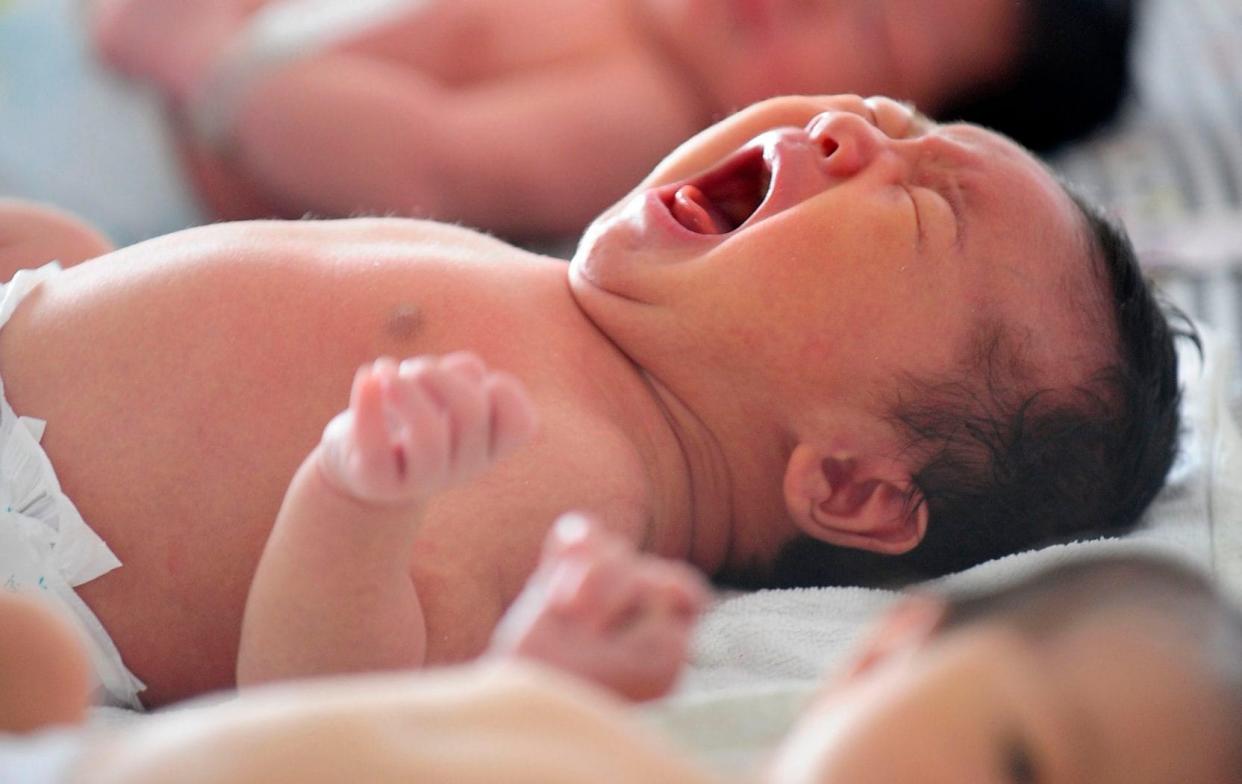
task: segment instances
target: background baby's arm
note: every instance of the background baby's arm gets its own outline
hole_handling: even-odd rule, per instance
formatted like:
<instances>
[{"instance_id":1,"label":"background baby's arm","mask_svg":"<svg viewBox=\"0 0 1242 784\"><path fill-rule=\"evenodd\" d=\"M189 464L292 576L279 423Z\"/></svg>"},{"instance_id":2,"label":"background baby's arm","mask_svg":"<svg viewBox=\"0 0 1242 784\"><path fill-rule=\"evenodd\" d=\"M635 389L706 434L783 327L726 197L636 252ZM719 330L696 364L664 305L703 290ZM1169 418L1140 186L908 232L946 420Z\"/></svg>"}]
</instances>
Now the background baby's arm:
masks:
<instances>
[{"instance_id":1,"label":"background baby's arm","mask_svg":"<svg viewBox=\"0 0 1242 784\"><path fill-rule=\"evenodd\" d=\"M531 437L534 425L533 409L520 385L513 378L489 370L471 354L454 354L442 359L381 360L358 371L348 409L328 424L322 440L295 475L266 546L248 596L238 660L238 684L340 672L419 666L425 658L426 634L422 608L410 577L410 559L424 504L432 494L471 479Z\"/></svg>"},{"instance_id":2,"label":"background baby's arm","mask_svg":"<svg viewBox=\"0 0 1242 784\"><path fill-rule=\"evenodd\" d=\"M230 122L229 141L233 159L285 211L333 214L391 213L458 221L513 235L575 232L625 190L664 153L705 121L682 85L671 79L665 66L640 53L625 51L471 85L444 85L402 65L341 51L293 64L269 75L251 89ZM635 127L631 121L634 104L644 106L643 122ZM619 125L634 127L618 137Z\"/></svg>"}]
</instances>

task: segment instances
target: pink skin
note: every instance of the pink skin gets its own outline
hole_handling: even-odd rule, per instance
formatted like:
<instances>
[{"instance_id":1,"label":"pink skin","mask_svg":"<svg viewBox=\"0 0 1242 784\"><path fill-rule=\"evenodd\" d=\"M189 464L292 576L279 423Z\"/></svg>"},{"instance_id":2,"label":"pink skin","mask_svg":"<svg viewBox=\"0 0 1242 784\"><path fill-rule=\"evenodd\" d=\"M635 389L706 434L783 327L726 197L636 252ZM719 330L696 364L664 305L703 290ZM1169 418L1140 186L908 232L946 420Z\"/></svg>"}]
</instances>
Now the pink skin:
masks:
<instances>
[{"instance_id":1,"label":"pink skin","mask_svg":"<svg viewBox=\"0 0 1242 784\"><path fill-rule=\"evenodd\" d=\"M897 555L917 546L928 526L925 504L912 515L908 503L917 464L885 410L897 378L938 378L960 364L984 317L1031 335L1022 345L1029 383L1064 391L1107 363L1108 337L1082 315L1105 311L1105 295L1083 253L1082 215L1040 163L1003 138L975 126L934 124L891 99L836 96L780 99L757 104L723 121L673 153L627 198L600 217L584 235L570 267L571 291L587 316L642 368L665 398L692 411L723 447L715 482L732 492L712 494L708 502L732 505L733 547L773 559L789 535L771 522L779 503L800 531L835 545ZM729 195L749 190L753 197L722 226L712 212L728 212ZM704 382L728 368L729 394ZM712 482L713 465L694 465L696 481ZM786 454L783 465L762 456Z\"/></svg>"},{"instance_id":2,"label":"pink skin","mask_svg":"<svg viewBox=\"0 0 1242 784\"><path fill-rule=\"evenodd\" d=\"M16 272L56 260L63 269L108 252L113 249L110 241L96 229L75 216L52 206L24 200L0 198L0 282L10 280Z\"/></svg>"},{"instance_id":3,"label":"pink skin","mask_svg":"<svg viewBox=\"0 0 1242 784\"><path fill-rule=\"evenodd\" d=\"M250 587L238 655L237 676L240 685L325 674L423 666L427 644L423 608L410 575L409 558L428 503L439 492L469 481L529 440L535 432L534 408L521 385L513 377L487 368L477 356L463 351L440 358L424 357L397 362L385 357L357 371L348 408L326 426L321 442L304 461L290 485Z\"/></svg>"},{"instance_id":4,"label":"pink skin","mask_svg":"<svg viewBox=\"0 0 1242 784\"><path fill-rule=\"evenodd\" d=\"M686 658L693 625L708 596L701 577L686 565L637 552L630 543L583 516L565 515L549 534L538 566L497 629L491 649L492 654L536 660L594 682L634 701L661 697L672 688ZM326 427L318 453L325 478L350 497L377 505L413 504L474 477L526 441L533 431L534 411L516 379L487 370L475 355L463 353L442 358L416 358L399 364L383 359L358 371L349 408Z\"/></svg>"},{"instance_id":5,"label":"pink skin","mask_svg":"<svg viewBox=\"0 0 1242 784\"><path fill-rule=\"evenodd\" d=\"M418 0L379 20L355 18L356 30L335 17L352 3L274 3L275 16L311 22L327 9L336 40L308 45L279 68L273 62L241 79L233 77L234 55L248 48L250 17L260 0L94 0L99 8L91 30L102 58L128 77L156 87L181 116L179 127L209 131L182 134L183 154L200 196L219 218L390 213L465 223L513 236L577 232L679 142L715 119L766 96L852 92L886 94L915 101L927 111L942 109L963 90L1006 78L1022 38L1021 5L1003 0L674 0Z\"/></svg>"},{"instance_id":6,"label":"pink skin","mask_svg":"<svg viewBox=\"0 0 1242 784\"><path fill-rule=\"evenodd\" d=\"M527 441L535 430L535 411L520 383L510 375L488 370L475 355L463 352L440 358L412 358L398 364L387 357L357 371L349 408L329 422L317 453L324 477L344 494L366 503L393 505L417 503L448 487L468 481Z\"/></svg>"},{"instance_id":7,"label":"pink skin","mask_svg":"<svg viewBox=\"0 0 1242 784\"><path fill-rule=\"evenodd\" d=\"M101 57L119 71L131 77L148 79L166 89L175 100L182 100L215 60L219 52L260 2L220 2L216 0L93 0L92 35ZM175 46L169 46L168 33L171 28L177 30Z\"/></svg>"},{"instance_id":8,"label":"pink skin","mask_svg":"<svg viewBox=\"0 0 1242 784\"><path fill-rule=\"evenodd\" d=\"M78 630L65 616L65 612L43 598L14 594L0 589L0 692L0 733L19 734L37 731L46 727L80 723L85 718L92 685L91 667Z\"/></svg>"},{"instance_id":9,"label":"pink skin","mask_svg":"<svg viewBox=\"0 0 1242 784\"><path fill-rule=\"evenodd\" d=\"M422 666L425 658L426 636L421 604L409 576L407 559L427 505L440 493L469 482L531 439L535 429L535 411L522 385L515 378L487 367L475 354L463 352L440 357L418 357L400 363L384 357L357 371L348 409L334 418L292 482L250 590L238 660L238 679L243 685L329 673ZM500 624L491 649L494 655L534 659L592 681L632 700L652 699L669 692L684 661L693 624L708 595L700 578L687 566L637 552L626 540L583 518L570 515L552 529L532 577Z\"/></svg>"},{"instance_id":10,"label":"pink skin","mask_svg":"<svg viewBox=\"0 0 1242 784\"><path fill-rule=\"evenodd\" d=\"M566 515L551 529L539 563L527 585L501 621L492 639L492 654L533 659L600 685L626 698L637 701L655 699L671 692L687 656L694 624L710 593L698 573L684 564L637 552L629 542L608 532L597 523L579 515Z\"/></svg>"}]
</instances>

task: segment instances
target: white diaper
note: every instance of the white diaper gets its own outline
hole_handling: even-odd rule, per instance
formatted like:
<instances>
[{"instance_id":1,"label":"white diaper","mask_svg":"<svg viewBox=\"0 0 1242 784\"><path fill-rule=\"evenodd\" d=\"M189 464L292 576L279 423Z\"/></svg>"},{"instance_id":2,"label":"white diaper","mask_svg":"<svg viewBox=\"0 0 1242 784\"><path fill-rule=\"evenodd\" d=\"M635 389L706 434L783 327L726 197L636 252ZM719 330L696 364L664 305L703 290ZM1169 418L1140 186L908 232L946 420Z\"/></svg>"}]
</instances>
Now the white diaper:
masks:
<instances>
[{"instance_id":1,"label":"white diaper","mask_svg":"<svg viewBox=\"0 0 1242 784\"><path fill-rule=\"evenodd\" d=\"M155 95L105 70L94 56L87 36L84 0L0 0L0 195L51 203L87 219L121 246L204 222L204 213L184 173L162 105Z\"/></svg>"},{"instance_id":2,"label":"white diaper","mask_svg":"<svg viewBox=\"0 0 1242 784\"><path fill-rule=\"evenodd\" d=\"M45 422L16 415L4 395L0 379L0 589L49 598L67 609L83 633L98 684L97 701L103 704L141 709L137 694L145 685L126 668L116 647L93 612L72 589L122 565L96 532L91 530L68 497L61 490L52 465L40 445ZM21 271L0 288L0 328L6 323L24 297L43 280L59 272L59 265L52 263L34 270Z\"/></svg>"}]
</instances>

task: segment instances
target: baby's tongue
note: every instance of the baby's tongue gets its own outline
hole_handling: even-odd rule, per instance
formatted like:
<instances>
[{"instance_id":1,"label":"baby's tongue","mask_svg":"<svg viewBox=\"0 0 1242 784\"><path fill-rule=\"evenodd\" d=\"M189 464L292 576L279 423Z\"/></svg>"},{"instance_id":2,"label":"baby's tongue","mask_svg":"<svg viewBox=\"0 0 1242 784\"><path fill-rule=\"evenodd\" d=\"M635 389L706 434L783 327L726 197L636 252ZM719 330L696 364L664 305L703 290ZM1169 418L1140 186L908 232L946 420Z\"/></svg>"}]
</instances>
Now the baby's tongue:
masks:
<instances>
[{"instance_id":1,"label":"baby's tongue","mask_svg":"<svg viewBox=\"0 0 1242 784\"><path fill-rule=\"evenodd\" d=\"M673 216L686 228L702 234L724 234L732 229L722 213L717 209L700 189L693 185L683 185L675 194L671 209Z\"/></svg>"}]
</instances>

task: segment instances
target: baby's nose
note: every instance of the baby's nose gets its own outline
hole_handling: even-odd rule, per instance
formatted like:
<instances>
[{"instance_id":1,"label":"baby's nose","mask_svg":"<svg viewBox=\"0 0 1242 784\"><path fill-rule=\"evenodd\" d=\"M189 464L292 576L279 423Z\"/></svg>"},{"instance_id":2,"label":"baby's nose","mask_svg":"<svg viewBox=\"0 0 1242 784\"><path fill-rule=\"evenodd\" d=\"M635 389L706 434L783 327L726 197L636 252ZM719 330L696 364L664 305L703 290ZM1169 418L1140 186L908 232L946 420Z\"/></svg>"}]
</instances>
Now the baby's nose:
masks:
<instances>
[{"instance_id":1,"label":"baby's nose","mask_svg":"<svg viewBox=\"0 0 1242 784\"><path fill-rule=\"evenodd\" d=\"M809 138L821 149L828 173L837 178L849 178L866 169L883 150L887 137L866 119L854 113L830 111L816 116L807 127Z\"/></svg>"}]
</instances>

